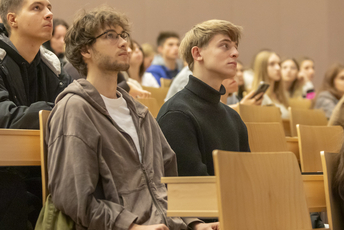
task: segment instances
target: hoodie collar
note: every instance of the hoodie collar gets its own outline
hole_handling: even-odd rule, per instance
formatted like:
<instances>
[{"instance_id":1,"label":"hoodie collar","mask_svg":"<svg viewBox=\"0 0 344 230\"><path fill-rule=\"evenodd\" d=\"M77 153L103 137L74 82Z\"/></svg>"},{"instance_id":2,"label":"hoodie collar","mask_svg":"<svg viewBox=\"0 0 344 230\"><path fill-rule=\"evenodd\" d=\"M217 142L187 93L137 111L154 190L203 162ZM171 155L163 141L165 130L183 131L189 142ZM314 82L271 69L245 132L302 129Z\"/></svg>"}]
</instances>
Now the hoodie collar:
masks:
<instances>
[{"instance_id":1,"label":"hoodie collar","mask_svg":"<svg viewBox=\"0 0 344 230\"><path fill-rule=\"evenodd\" d=\"M9 37L6 36L6 32L3 27L3 24L0 23L0 61L2 61L5 57L8 54L18 65L22 65L22 63L26 63L28 64L26 60L21 56L16 48L10 40ZM61 65L59 60L55 54L41 46L39 52L38 51L40 58L39 60L41 60L57 75L61 74Z\"/></svg>"},{"instance_id":2,"label":"hoodie collar","mask_svg":"<svg viewBox=\"0 0 344 230\"><path fill-rule=\"evenodd\" d=\"M189 90L201 98L211 103L216 104L220 102L221 95L224 95L226 91L223 85L221 85L220 90L219 92L204 82L197 78L191 75L189 77L189 81L186 87Z\"/></svg>"},{"instance_id":3,"label":"hoodie collar","mask_svg":"<svg viewBox=\"0 0 344 230\"><path fill-rule=\"evenodd\" d=\"M103 114L107 116L110 116L107 110L104 102L100 94L94 86L90 82L85 79L79 79L73 81L56 99L55 103L57 103L68 94L74 94L78 95L88 102L90 105ZM137 113L139 117L145 117L149 110L144 106L132 98L126 91L119 87L116 89L121 93L123 97L126 101L129 109Z\"/></svg>"}]
</instances>

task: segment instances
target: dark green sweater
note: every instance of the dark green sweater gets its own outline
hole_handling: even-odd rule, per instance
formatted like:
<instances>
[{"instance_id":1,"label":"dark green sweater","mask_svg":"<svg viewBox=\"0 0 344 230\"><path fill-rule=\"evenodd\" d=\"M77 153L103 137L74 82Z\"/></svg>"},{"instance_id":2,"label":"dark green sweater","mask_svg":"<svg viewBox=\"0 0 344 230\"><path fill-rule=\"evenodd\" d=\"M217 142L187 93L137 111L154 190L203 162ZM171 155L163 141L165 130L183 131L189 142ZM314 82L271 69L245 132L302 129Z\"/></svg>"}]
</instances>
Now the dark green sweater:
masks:
<instances>
[{"instance_id":1,"label":"dark green sweater","mask_svg":"<svg viewBox=\"0 0 344 230\"><path fill-rule=\"evenodd\" d=\"M224 104L220 102L220 98L225 92L225 88L221 86L220 92L214 89L202 81L190 75L189 82L186 87L175 95L163 105L158 115L157 120L168 142L177 155L178 170L179 176L199 176L214 175L214 168L213 164L212 151L216 149L220 150L249 152L250 151L246 126L236 111Z\"/></svg>"}]
</instances>

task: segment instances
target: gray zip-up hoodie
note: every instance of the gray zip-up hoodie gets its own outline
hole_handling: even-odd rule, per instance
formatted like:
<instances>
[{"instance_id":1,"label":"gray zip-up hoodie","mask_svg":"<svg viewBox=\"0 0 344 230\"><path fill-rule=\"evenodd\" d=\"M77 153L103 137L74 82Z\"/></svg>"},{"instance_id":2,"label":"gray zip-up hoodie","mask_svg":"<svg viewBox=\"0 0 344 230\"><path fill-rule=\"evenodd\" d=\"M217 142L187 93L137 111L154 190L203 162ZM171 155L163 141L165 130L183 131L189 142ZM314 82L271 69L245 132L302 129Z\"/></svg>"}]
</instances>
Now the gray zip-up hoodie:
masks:
<instances>
[{"instance_id":1,"label":"gray zip-up hoodie","mask_svg":"<svg viewBox=\"0 0 344 230\"><path fill-rule=\"evenodd\" d=\"M69 85L56 99L56 104L48 121L48 133L46 140L48 147L48 157L47 162L49 182L48 186L53 202L57 208L72 218L78 229L107 229L126 230L133 222L142 225L149 225L163 223L167 225L170 230L186 229L186 225L198 220L192 219L166 218L167 196L165 185L160 182L161 176L177 176L177 170L175 153L172 151L155 120L144 106L134 100L122 89L118 88L126 101L138 134L142 155L142 164L139 160L139 157L133 141L130 136L115 123L110 116L100 95L93 85L86 80L81 79Z\"/></svg>"}]
</instances>

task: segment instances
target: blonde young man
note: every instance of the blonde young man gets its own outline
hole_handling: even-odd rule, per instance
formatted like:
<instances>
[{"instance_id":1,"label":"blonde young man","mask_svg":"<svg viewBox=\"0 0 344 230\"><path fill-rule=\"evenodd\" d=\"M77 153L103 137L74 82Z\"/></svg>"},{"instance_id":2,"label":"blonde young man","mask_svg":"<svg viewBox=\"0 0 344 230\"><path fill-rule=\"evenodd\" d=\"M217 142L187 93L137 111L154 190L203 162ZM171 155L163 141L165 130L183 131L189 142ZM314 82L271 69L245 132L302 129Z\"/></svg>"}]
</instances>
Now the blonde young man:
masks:
<instances>
[{"instance_id":1,"label":"blonde young man","mask_svg":"<svg viewBox=\"0 0 344 230\"><path fill-rule=\"evenodd\" d=\"M213 150L218 149L230 151L250 151L246 127L238 114L231 108L220 102L221 95L225 94L225 89L222 83L224 79L234 78L236 73L237 59L239 54L237 49L241 33L241 27L236 26L229 22L221 20L210 20L197 25L187 33L181 43L180 52L193 74L189 76L189 81L186 87L165 103L159 112L157 120L167 140L177 156L178 170L179 175L186 176L199 176L214 175L214 171L212 155Z\"/></svg>"},{"instance_id":2,"label":"blonde young man","mask_svg":"<svg viewBox=\"0 0 344 230\"><path fill-rule=\"evenodd\" d=\"M77 229L153 230L177 230L189 227L198 230L210 230L218 228L218 223L212 224L206 224L196 219L167 218L166 214L167 202L166 186L160 182L161 176L177 176L177 169L175 155L166 141L159 127L146 108L129 96L127 92L117 86L117 75L119 71L126 71L129 67L128 43L129 37L129 30L128 21L125 16L118 13L109 7L103 7L78 16L66 36L66 55L69 60L79 72L88 77L73 82L57 99L57 103L48 121L48 135L46 139L48 144L48 153L49 189L51 193L53 202L57 208L69 216L76 223Z\"/></svg>"}]
</instances>

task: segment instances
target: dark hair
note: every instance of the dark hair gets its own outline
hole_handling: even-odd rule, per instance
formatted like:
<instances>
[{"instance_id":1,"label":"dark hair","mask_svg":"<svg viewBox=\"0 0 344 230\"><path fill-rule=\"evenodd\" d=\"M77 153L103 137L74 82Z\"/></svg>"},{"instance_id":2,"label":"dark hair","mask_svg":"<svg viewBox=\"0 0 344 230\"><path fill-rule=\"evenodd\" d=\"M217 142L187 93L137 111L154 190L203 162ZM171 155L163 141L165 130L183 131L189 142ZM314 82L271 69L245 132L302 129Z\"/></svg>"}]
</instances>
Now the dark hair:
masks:
<instances>
[{"instance_id":1,"label":"dark hair","mask_svg":"<svg viewBox=\"0 0 344 230\"><path fill-rule=\"evenodd\" d=\"M56 27L60 25L64 26L67 30L69 29L69 25L62 19L53 19L53 29L52 34L54 37ZM43 42L43 46L54 53L56 52L52 49L50 40L49 40L44 43ZM63 58L64 56L64 54L56 54L59 58Z\"/></svg>"},{"instance_id":2,"label":"dark hair","mask_svg":"<svg viewBox=\"0 0 344 230\"><path fill-rule=\"evenodd\" d=\"M179 35L177 33L169 31L164 31L166 32L160 32L159 36L158 34L157 42L157 46L163 46L166 40L170 38L175 38L180 39Z\"/></svg>"},{"instance_id":3,"label":"dark hair","mask_svg":"<svg viewBox=\"0 0 344 230\"><path fill-rule=\"evenodd\" d=\"M58 19L53 19L53 30L52 35L54 36L55 31L56 27L60 25L64 26L68 31L69 27L69 26L67 22L62 19L60 19L56 18Z\"/></svg>"},{"instance_id":4,"label":"dark hair","mask_svg":"<svg viewBox=\"0 0 344 230\"><path fill-rule=\"evenodd\" d=\"M94 39L97 34L102 28L103 30L107 27L111 27L118 26L122 27L124 31L129 32L130 26L127 17L123 14L116 12L113 7L106 6L102 6L89 12L82 10L79 14L75 19L72 26L67 32L65 39L66 45L66 49L65 54L67 58L70 62L78 71L81 75L87 76L87 65L84 61L83 57L81 53L91 46L95 40Z\"/></svg>"},{"instance_id":5,"label":"dark hair","mask_svg":"<svg viewBox=\"0 0 344 230\"><path fill-rule=\"evenodd\" d=\"M144 66L144 58L145 56L142 48L139 43L133 40L132 39L132 44L136 44L141 52L143 56L143 60L140 66L139 71L139 77L141 78L143 75L145 71Z\"/></svg>"},{"instance_id":6,"label":"dark hair","mask_svg":"<svg viewBox=\"0 0 344 230\"><path fill-rule=\"evenodd\" d=\"M7 14L10 12L17 13L21 8L23 4L24 0L1 0L0 3L0 15L3 23L9 35L11 34L11 28L8 23L7 18Z\"/></svg>"},{"instance_id":7,"label":"dark hair","mask_svg":"<svg viewBox=\"0 0 344 230\"><path fill-rule=\"evenodd\" d=\"M342 94L335 88L334 84L334 80L341 71L344 70L344 66L343 65L339 63L335 63L326 71L322 86L321 91L328 91L339 100L342 96Z\"/></svg>"}]
</instances>

